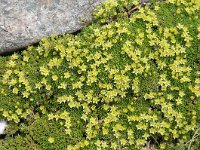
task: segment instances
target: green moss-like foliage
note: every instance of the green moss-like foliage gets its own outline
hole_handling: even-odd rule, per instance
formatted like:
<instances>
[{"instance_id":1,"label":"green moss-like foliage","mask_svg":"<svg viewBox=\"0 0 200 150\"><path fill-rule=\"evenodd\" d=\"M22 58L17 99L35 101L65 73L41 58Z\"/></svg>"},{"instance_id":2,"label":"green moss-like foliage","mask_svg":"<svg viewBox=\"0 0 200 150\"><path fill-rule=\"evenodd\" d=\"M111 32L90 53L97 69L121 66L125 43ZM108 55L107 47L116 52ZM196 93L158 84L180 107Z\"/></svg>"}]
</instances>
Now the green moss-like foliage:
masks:
<instances>
[{"instance_id":1,"label":"green moss-like foliage","mask_svg":"<svg viewBox=\"0 0 200 150\"><path fill-rule=\"evenodd\" d=\"M60 36L53 35L48 38L43 38L38 46L31 46L20 54L16 53L10 56L0 58L0 118L7 120L9 125L4 139L0 140L0 149L42 149L47 150L60 149L83 149L87 150L102 149L144 149L150 147L155 147L159 149L180 149L193 146L195 138L194 133L198 130L200 118L199 89L199 77L197 73L199 69L200 49L200 3L196 0L169 0L162 2L153 1L143 7L136 0L109 0L96 10L92 24L84 28L81 33L74 35L69 34Z\"/></svg>"}]
</instances>

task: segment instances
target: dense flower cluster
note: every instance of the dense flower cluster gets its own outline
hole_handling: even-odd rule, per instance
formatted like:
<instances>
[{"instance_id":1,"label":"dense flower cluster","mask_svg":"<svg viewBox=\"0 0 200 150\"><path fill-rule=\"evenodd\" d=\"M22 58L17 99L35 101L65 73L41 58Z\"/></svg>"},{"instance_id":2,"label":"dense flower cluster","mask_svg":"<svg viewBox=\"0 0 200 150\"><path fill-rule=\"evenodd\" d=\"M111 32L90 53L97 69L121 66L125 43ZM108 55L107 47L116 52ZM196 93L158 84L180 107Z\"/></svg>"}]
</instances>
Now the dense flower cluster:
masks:
<instances>
[{"instance_id":1,"label":"dense flower cluster","mask_svg":"<svg viewBox=\"0 0 200 150\"><path fill-rule=\"evenodd\" d=\"M11 129L6 132L20 133L18 138L24 138L26 142L30 144L30 140L41 149L66 149L70 150L83 149L144 149L149 143L162 149L166 149L187 142L192 136L198 125L199 101L199 79L195 62L199 57L200 28L199 24L200 4L195 0L168 0L164 2L153 2L142 7L137 0L107 0L101 7L96 10L93 24L87 27L78 35L69 34L60 36L53 35L48 38L43 38L37 47L30 47L21 54L16 53L9 57L1 57L0 80L0 116L11 123ZM41 129L40 120L44 120L47 129ZM44 131L44 134L32 131L35 126L40 130ZM0 146L6 148L6 141L1 140ZM59 148L59 140L63 137L64 141ZM43 142L34 137L44 137Z\"/></svg>"}]
</instances>

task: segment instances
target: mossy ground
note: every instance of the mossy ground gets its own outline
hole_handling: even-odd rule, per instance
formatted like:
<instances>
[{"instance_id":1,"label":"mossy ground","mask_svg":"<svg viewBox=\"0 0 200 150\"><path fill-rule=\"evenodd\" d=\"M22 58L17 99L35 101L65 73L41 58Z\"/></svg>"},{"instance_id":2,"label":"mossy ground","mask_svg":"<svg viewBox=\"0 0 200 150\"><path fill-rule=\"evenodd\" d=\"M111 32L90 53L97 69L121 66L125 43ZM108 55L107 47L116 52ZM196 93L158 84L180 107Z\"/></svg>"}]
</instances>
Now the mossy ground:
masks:
<instances>
[{"instance_id":1,"label":"mossy ground","mask_svg":"<svg viewBox=\"0 0 200 150\"><path fill-rule=\"evenodd\" d=\"M0 118L7 120L9 125L5 133L4 139L0 140L0 149L34 150L73 149L83 149L87 150L102 149L147 149L151 147L158 149L180 149L191 148L196 149L200 146L198 141L200 116L199 89L199 76L197 72L200 68L199 62L200 58L200 3L196 0L167 0L162 2L152 1L144 7L134 0L108 0L95 13L93 22L76 35L69 34L58 36L53 35L48 38L43 38L38 46L31 46L21 53L15 53L10 56L0 57Z\"/></svg>"}]
</instances>

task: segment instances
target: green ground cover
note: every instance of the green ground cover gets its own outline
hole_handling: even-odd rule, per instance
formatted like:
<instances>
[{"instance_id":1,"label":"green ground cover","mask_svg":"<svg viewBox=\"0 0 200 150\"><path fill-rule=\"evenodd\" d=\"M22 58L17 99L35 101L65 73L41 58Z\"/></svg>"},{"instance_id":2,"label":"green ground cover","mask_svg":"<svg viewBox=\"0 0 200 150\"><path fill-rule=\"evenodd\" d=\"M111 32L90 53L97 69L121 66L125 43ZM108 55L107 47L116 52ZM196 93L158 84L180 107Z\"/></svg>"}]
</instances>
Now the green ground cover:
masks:
<instances>
[{"instance_id":1,"label":"green ground cover","mask_svg":"<svg viewBox=\"0 0 200 150\"><path fill-rule=\"evenodd\" d=\"M199 62L200 58L200 4L198 0L168 0L160 2L154 0L144 6L139 5L137 0L108 0L95 11L93 22L76 35L69 34L57 36L53 35L48 38L43 38L38 46L32 46L20 53L15 53L10 56L0 57L0 118L7 121L9 126L0 140L0 150L27 150L31 149L36 150L61 150L67 149L71 150L82 149L88 150L103 149L132 150L151 149L198 149L200 145L198 137L199 133L200 111L199 94L199 76L197 72L200 68Z\"/></svg>"}]
</instances>

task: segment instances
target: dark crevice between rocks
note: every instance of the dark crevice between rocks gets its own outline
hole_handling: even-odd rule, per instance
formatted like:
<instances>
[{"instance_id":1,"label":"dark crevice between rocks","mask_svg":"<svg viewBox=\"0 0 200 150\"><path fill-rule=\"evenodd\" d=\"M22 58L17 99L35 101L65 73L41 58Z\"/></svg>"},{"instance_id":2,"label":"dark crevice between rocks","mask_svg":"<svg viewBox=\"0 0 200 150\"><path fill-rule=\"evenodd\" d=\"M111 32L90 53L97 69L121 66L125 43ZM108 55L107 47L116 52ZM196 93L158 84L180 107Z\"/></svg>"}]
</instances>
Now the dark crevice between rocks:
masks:
<instances>
[{"instance_id":1,"label":"dark crevice between rocks","mask_svg":"<svg viewBox=\"0 0 200 150\"><path fill-rule=\"evenodd\" d=\"M83 29L80 29L72 33L71 34L75 36L76 35L80 34L82 30Z\"/></svg>"},{"instance_id":2,"label":"dark crevice between rocks","mask_svg":"<svg viewBox=\"0 0 200 150\"><path fill-rule=\"evenodd\" d=\"M6 56L4 57L9 56L10 56L15 53L21 54L22 52L28 48L28 46L23 47L18 49L13 50L13 49L10 50L0 51L0 58L2 55L2 57ZM35 42L37 43L30 44L29 46L34 46L35 47L39 45L39 42Z\"/></svg>"},{"instance_id":3,"label":"dark crevice between rocks","mask_svg":"<svg viewBox=\"0 0 200 150\"><path fill-rule=\"evenodd\" d=\"M5 139L6 138L6 134L0 134L0 140Z\"/></svg>"},{"instance_id":4,"label":"dark crevice between rocks","mask_svg":"<svg viewBox=\"0 0 200 150\"><path fill-rule=\"evenodd\" d=\"M12 138L18 136L18 135L22 135L22 132L19 130L16 131L16 132L10 135L4 134L0 134L0 140L7 140L12 137Z\"/></svg>"},{"instance_id":5,"label":"dark crevice between rocks","mask_svg":"<svg viewBox=\"0 0 200 150\"><path fill-rule=\"evenodd\" d=\"M0 56L4 57L5 55L5 57L8 56L9 56L15 53L19 53L25 49L26 48L19 48L21 49L13 50L8 50L2 51L0 52Z\"/></svg>"}]
</instances>

